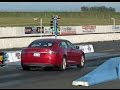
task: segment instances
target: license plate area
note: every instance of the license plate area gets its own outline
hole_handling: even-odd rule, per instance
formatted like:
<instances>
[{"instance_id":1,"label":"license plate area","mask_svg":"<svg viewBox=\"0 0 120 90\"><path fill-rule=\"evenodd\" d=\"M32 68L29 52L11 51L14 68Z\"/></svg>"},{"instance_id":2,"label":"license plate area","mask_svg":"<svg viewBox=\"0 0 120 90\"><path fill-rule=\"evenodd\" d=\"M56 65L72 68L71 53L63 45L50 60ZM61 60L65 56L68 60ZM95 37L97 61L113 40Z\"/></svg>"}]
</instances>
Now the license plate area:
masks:
<instances>
[{"instance_id":1,"label":"license plate area","mask_svg":"<svg viewBox=\"0 0 120 90\"><path fill-rule=\"evenodd\" d=\"M38 52L36 52L32 54L34 55L32 56L36 57L40 57L40 53Z\"/></svg>"}]
</instances>

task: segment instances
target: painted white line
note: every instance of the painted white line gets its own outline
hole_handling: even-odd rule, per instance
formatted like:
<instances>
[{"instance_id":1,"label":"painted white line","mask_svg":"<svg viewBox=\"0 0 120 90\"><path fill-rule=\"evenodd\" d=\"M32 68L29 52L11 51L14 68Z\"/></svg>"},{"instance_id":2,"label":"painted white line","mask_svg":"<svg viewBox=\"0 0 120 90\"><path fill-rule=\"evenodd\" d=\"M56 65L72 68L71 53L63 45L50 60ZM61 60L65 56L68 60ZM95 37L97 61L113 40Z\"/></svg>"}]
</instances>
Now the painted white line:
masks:
<instances>
[{"instance_id":1,"label":"painted white line","mask_svg":"<svg viewBox=\"0 0 120 90\"><path fill-rule=\"evenodd\" d=\"M73 80L72 85L79 86L80 85L85 86L89 86L88 82L78 81L74 81Z\"/></svg>"},{"instance_id":2,"label":"painted white line","mask_svg":"<svg viewBox=\"0 0 120 90\"><path fill-rule=\"evenodd\" d=\"M115 51L115 49L110 49L108 50L102 50L105 51Z\"/></svg>"}]
</instances>

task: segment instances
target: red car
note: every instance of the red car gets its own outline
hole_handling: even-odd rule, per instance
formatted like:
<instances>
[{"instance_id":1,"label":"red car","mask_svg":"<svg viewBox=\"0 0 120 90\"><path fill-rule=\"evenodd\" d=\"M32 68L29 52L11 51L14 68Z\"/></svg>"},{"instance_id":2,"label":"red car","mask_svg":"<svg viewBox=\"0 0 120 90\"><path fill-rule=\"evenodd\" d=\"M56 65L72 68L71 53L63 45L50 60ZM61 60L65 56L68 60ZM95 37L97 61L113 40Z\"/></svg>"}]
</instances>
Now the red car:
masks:
<instances>
[{"instance_id":1,"label":"red car","mask_svg":"<svg viewBox=\"0 0 120 90\"><path fill-rule=\"evenodd\" d=\"M83 67L84 65L85 59L85 55L83 51L81 49L80 51L78 46L74 46L70 41L62 39L37 39L39 40L34 40L28 47L22 50L21 55L21 65L24 71L25 70L29 70L32 66L32 68L35 67L43 67L41 68L55 67L59 69L60 70L65 70L66 68L67 67L71 65L77 65L77 67Z\"/></svg>"}]
</instances>

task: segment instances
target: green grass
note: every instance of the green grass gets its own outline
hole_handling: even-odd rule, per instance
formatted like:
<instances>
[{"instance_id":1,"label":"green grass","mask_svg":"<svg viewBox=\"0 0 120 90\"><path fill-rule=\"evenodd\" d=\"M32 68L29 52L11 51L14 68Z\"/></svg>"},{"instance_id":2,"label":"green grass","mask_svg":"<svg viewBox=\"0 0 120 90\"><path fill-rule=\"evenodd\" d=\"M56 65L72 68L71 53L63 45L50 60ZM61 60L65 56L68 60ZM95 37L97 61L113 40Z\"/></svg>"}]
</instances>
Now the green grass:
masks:
<instances>
[{"instance_id":1,"label":"green grass","mask_svg":"<svg viewBox=\"0 0 120 90\"><path fill-rule=\"evenodd\" d=\"M111 25L113 24L113 20L112 22L111 18L115 18L116 20L116 24L119 25L120 25L120 13L98 13L96 12L92 13L88 12L90 13L85 12L87 13L79 12L0 12L0 26L37 26L35 25L39 26L40 24L39 19L38 21L34 21L34 18L39 17L37 18L42 18L43 22L43 26L50 26L50 21L52 16L55 15L59 15L61 18L60 22L59 20L59 25L62 26L67 26L74 25L72 26L88 25Z\"/></svg>"}]
</instances>

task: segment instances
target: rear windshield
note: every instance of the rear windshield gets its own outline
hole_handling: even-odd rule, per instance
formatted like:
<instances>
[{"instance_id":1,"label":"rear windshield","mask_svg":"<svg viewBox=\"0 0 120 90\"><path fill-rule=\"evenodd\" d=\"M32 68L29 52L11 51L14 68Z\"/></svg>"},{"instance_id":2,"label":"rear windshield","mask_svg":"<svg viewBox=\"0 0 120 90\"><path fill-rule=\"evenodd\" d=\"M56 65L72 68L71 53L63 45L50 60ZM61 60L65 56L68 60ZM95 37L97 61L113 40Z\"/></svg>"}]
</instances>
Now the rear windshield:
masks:
<instances>
[{"instance_id":1,"label":"rear windshield","mask_svg":"<svg viewBox=\"0 0 120 90\"><path fill-rule=\"evenodd\" d=\"M28 47L52 47L54 43L55 42L49 41L35 41L31 43Z\"/></svg>"}]
</instances>

